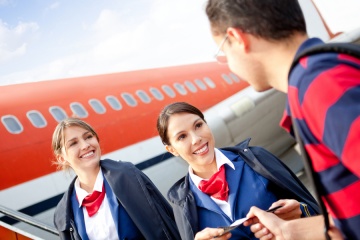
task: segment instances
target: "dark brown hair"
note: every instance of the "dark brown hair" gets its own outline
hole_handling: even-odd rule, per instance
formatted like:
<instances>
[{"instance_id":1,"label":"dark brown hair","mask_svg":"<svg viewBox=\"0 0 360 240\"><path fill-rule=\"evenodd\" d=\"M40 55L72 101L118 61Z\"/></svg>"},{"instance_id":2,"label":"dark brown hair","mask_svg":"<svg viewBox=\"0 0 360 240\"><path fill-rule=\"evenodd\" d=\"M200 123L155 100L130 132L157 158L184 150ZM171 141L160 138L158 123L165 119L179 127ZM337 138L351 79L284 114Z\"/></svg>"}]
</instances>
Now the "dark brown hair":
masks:
<instances>
[{"instance_id":1,"label":"dark brown hair","mask_svg":"<svg viewBox=\"0 0 360 240\"><path fill-rule=\"evenodd\" d=\"M173 114L182 113L188 113L193 114L198 116L205 122L204 116L202 112L197 108L185 102L176 102L168 105L161 111L157 120L157 129L160 137L164 145L171 145L169 141L169 139L167 135L167 131L169 119Z\"/></svg>"},{"instance_id":2,"label":"dark brown hair","mask_svg":"<svg viewBox=\"0 0 360 240\"><path fill-rule=\"evenodd\" d=\"M249 33L255 36L270 40L279 40L288 38L296 32L306 33L306 26L304 17L298 1L296 0L209 0L206 7L206 13L210 22L212 30L214 35L222 34L226 33L227 28L232 27L238 28L245 32Z\"/></svg>"}]
</instances>

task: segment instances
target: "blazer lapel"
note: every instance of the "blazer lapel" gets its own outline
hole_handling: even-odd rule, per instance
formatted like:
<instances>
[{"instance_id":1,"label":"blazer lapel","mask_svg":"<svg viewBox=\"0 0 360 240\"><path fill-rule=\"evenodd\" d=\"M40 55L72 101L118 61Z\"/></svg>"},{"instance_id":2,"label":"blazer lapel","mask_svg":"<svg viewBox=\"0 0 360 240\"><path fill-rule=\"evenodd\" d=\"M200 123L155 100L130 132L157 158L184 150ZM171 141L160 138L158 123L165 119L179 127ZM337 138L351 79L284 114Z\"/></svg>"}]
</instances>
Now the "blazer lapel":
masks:
<instances>
[{"instance_id":1,"label":"blazer lapel","mask_svg":"<svg viewBox=\"0 0 360 240\"><path fill-rule=\"evenodd\" d=\"M235 160L239 157L237 154L225 151L221 152L234 164L235 168L235 170L228 165L226 164L225 168L226 174L226 179L228 183L229 189L229 201L231 208L232 216L235 216L235 210L237 206L238 202L238 193L242 174L244 166L244 162L242 161L237 161Z\"/></svg>"},{"instance_id":2,"label":"blazer lapel","mask_svg":"<svg viewBox=\"0 0 360 240\"><path fill-rule=\"evenodd\" d=\"M80 206L79 208L79 203L76 197L76 192L74 187L74 189L71 197L71 201L72 209L74 214L74 218L77 228L77 230L79 234L83 240L89 240L89 239L86 232L85 222L84 217L83 210Z\"/></svg>"},{"instance_id":3,"label":"blazer lapel","mask_svg":"<svg viewBox=\"0 0 360 240\"><path fill-rule=\"evenodd\" d=\"M116 227L119 238L121 237L120 235L119 216L119 204L116 197L108 183L105 177L104 178L104 182L106 193L107 198L109 203L110 210Z\"/></svg>"},{"instance_id":4,"label":"blazer lapel","mask_svg":"<svg viewBox=\"0 0 360 240\"><path fill-rule=\"evenodd\" d=\"M226 214L224 214L218 205L206 194L200 191L195 185L192 181L193 180L189 179L190 186L190 190L194 193L193 194L196 201L196 205L199 207L201 207L217 213L222 214L226 216Z\"/></svg>"}]
</instances>

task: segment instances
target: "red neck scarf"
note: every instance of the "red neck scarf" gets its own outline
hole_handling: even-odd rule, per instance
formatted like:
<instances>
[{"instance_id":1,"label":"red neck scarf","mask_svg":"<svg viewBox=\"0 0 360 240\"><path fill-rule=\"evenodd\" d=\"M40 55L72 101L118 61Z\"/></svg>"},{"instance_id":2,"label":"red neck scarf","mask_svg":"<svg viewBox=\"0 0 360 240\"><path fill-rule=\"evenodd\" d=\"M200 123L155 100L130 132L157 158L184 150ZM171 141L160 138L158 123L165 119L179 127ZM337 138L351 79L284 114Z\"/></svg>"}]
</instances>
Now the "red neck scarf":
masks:
<instances>
[{"instance_id":1,"label":"red neck scarf","mask_svg":"<svg viewBox=\"0 0 360 240\"><path fill-rule=\"evenodd\" d=\"M208 180L201 180L198 187L203 192L215 198L225 201L227 201L229 189L228 186L225 176L225 168L223 164L218 171Z\"/></svg>"},{"instance_id":2,"label":"red neck scarf","mask_svg":"<svg viewBox=\"0 0 360 240\"><path fill-rule=\"evenodd\" d=\"M82 202L82 206L86 207L89 217L91 217L95 214L96 214L105 196L105 192L104 183L102 187L102 192L94 191L90 195L86 196Z\"/></svg>"}]
</instances>

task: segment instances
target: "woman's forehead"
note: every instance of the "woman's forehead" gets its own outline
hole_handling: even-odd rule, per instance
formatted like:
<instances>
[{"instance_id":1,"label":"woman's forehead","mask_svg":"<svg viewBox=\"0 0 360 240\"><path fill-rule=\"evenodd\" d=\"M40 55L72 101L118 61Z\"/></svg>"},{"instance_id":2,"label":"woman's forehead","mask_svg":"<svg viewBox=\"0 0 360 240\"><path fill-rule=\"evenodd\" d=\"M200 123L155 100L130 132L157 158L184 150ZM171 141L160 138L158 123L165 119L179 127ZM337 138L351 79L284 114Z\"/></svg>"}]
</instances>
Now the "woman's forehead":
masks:
<instances>
[{"instance_id":1,"label":"woman's forehead","mask_svg":"<svg viewBox=\"0 0 360 240\"><path fill-rule=\"evenodd\" d=\"M198 116L198 115L190 113L178 113L173 115L169 118L168 125L168 132L179 131L181 131L181 129L185 129L189 127L190 126L195 125L193 124L202 118Z\"/></svg>"},{"instance_id":2,"label":"woman's forehead","mask_svg":"<svg viewBox=\"0 0 360 240\"><path fill-rule=\"evenodd\" d=\"M65 139L65 140L71 137L77 136L80 135L80 136L87 132L89 132L90 131L80 126L69 126L64 129L64 133L63 135Z\"/></svg>"}]
</instances>

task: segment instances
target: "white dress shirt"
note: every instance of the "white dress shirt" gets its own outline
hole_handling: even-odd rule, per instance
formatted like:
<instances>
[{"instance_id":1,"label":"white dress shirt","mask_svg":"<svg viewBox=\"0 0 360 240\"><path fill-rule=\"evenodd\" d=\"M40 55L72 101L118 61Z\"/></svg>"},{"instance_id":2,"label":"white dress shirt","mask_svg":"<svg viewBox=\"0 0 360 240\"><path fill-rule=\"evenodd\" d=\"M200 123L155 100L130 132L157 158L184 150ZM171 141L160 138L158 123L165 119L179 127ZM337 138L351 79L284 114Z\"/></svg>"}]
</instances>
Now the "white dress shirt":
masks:
<instances>
[{"instance_id":1,"label":"white dress shirt","mask_svg":"<svg viewBox=\"0 0 360 240\"><path fill-rule=\"evenodd\" d=\"M99 209L96 214L91 217L89 217L86 207L83 207L83 213L85 222L86 232L90 240L95 239L99 240L106 239L111 240L115 240L119 239L116 228L110 209L108 200L106 194L101 204ZM79 203L79 208L81 208L82 202L86 196L91 194L82 189L79 182L78 177L75 182L75 189ZM93 191L97 191L102 192L103 182L104 181L103 176L101 168L97 176Z\"/></svg>"},{"instance_id":2,"label":"white dress shirt","mask_svg":"<svg viewBox=\"0 0 360 240\"><path fill-rule=\"evenodd\" d=\"M221 151L216 148L215 149L215 158L218 170L222 165L227 164L232 168L235 170L235 166L234 165ZM232 218L231 209L230 205L228 201L224 201L210 196L210 197L220 208L229 218L233 220ZM202 180L207 180L209 179L204 179L194 174L193 170L190 165L189 168L189 172L190 178L198 189L201 191L198 186L199 184Z\"/></svg>"}]
</instances>

